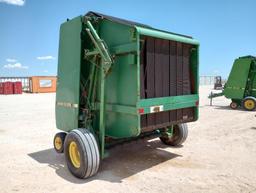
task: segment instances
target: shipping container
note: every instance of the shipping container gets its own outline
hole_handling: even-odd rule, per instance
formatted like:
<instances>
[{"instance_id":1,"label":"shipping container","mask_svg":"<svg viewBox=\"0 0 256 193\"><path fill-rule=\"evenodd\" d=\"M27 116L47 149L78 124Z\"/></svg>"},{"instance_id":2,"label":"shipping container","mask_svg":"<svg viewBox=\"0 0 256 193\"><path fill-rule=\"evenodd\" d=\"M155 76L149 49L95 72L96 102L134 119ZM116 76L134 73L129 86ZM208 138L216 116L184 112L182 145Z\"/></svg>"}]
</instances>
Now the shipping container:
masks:
<instances>
[{"instance_id":1,"label":"shipping container","mask_svg":"<svg viewBox=\"0 0 256 193\"><path fill-rule=\"evenodd\" d=\"M19 82L13 82L13 94L22 94L22 82L18 81Z\"/></svg>"},{"instance_id":2,"label":"shipping container","mask_svg":"<svg viewBox=\"0 0 256 193\"><path fill-rule=\"evenodd\" d=\"M56 76L32 76L30 79L29 83L30 87L30 92L35 93L45 93L56 92Z\"/></svg>"},{"instance_id":3,"label":"shipping container","mask_svg":"<svg viewBox=\"0 0 256 193\"><path fill-rule=\"evenodd\" d=\"M0 82L0 94L3 94L3 84L4 83Z\"/></svg>"},{"instance_id":4,"label":"shipping container","mask_svg":"<svg viewBox=\"0 0 256 193\"><path fill-rule=\"evenodd\" d=\"M9 94L13 94L13 83L11 82L4 82L3 85L3 94L8 95Z\"/></svg>"}]
</instances>

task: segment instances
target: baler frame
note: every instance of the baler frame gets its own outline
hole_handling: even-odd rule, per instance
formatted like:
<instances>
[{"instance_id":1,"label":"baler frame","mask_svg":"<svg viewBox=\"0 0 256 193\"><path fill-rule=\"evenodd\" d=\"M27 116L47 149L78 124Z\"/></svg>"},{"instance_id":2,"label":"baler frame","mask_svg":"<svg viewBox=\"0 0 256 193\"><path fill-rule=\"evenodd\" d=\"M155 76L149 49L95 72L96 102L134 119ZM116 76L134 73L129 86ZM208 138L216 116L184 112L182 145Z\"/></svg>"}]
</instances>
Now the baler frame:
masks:
<instances>
[{"instance_id":1,"label":"baler frame","mask_svg":"<svg viewBox=\"0 0 256 193\"><path fill-rule=\"evenodd\" d=\"M106 43L99 36L93 26L91 22L90 23L91 18L85 17L84 22L87 26L86 30L90 37L96 49L92 51L85 51L85 58L95 64L92 71L94 72L96 64L93 60L89 60L88 57L97 57L97 55L100 55L100 66L101 79L100 83L101 87L101 91L100 96L101 100L100 104L91 104L91 106L97 107L93 110L100 110L100 122L99 133L100 149L101 157L106 157L104 156L105 146L105 120L104 118L105 108L113 110L117 112L137 114L142 108L144 112L140 112L141 115L151 113L152 106L157 106L155 107L163 106L164 111L176 109L196 106L199 99L197 95L187 95L181 96L165 97L149 99L142 99L141 100L139 96L136 108L131 107L122 105L114 105L105 107L104 103L105 83L105 79L110 69L113 62L112 57L106 46ZM133 51L131 48L136 44L129 44L124 46L115 48L112 50L116 50L114 56L123 53L127 54ZM155 36L156 34L148 30L145 31L137 27L137 40L139 40L139 33L146 35ZM195 40L191 41L187 41L187 39L177 38L174 34L173 40L182 42L187 43L197 43ZM88 93L92 93L92 84L90 84L89 91ZM138 53L137 54L139 58L139 49L137 49ZM137 41L137 45L139 48L139 41ZM139 84L137 88L140 88ZM163 37L165 37L163 32Z\"/></svg>"}]
</instances>

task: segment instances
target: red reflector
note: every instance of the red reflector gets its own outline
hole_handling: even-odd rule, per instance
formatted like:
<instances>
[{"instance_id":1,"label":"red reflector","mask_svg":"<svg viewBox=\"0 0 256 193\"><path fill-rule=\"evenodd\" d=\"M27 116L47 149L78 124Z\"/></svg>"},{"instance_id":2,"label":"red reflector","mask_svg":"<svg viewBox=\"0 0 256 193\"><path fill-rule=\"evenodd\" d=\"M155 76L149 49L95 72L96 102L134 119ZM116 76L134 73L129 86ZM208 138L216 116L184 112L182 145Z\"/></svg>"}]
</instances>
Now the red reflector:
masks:
<instances>
[{"instance_id":1,"label":"red reflector","mask_svg":"<svg viewBox=\"0 0 256 193\"><path fill-rule=\"evenodd\" d=\"M141 114L145 113L144 112L144 110L145 109L142 108L138 109L138 113Z\"/></svg>"},{"instance_id":2,"label":"red reflector","mask_svg":"<svg viewBox=\"0 0 256 193\"><path fill-rule=\"evenodd\" d=\"M199 101L196 101L195 104L197 106L199 106Z\"/></svg>"}]
</instances>

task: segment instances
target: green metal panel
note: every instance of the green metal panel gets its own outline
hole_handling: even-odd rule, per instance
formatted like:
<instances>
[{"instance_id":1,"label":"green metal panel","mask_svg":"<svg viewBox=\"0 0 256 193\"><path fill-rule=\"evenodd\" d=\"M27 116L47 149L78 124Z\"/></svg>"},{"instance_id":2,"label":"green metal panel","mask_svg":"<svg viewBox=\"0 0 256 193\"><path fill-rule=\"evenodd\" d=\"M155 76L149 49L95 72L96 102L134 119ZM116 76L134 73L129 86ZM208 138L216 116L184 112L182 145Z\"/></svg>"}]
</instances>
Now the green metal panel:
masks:
<instances>
[{"instance_id":1,"label":"green metal panel","mask_svg":"<svg viewBox=\"0 0 256 193\"><path fill-rule=\"evenodd\" d=\"M256 57L250 56L246 56L251 59L250 71L248 77L247 85L245 95L245 97L250 96L256 97Z\"/></svg>"},{"instance_id":2,"label":"green metal panel","mask_svg":"<svg viewBox=\"0 0 256 193\"><path fill-rule=\"evenodd\" d=\"M191 57L190 61L192 81L194 81L194 88L192 88L192 93L197 95L199 102L199 45L198 45L193 49L191 51ZM198 120L199 116L199 104L196 108L195 106L195 119L194 121Z\"/></svg>"},{"instance_id":3,"label":"green metal panel","mask_svg":"<svg viewBox=\"0 0 256 193\"><path fill-rule=\"evenodd\" d=\"M146 114L150 113L150 107L154 106L158 106L162 105L163 107L163 111L167 111L169 110L185 108L190 107L196 107L197 105L196 103L198 102L199 98L197 94L193 95L184 95L180 96L164 97L158 98L144 99L140 100L137 104L137 109L142 108L144 109L144 113L141 114Z\"/></svg>"},{"instance_id":4,"label":"green metal panel","mask_svg":"<svg viewBox=\"0 0 256 193\"><path fill-rule=\"evenodd\" d=\"M80 76L81 54L81 42L80 35L82 28L82 17L78 17L62 24L60 30L60 36L58 66L57 93L56 91L56 122L57 128L62 130L69 131L73 129L78 127L79 104L80 84Z\"/></svg>"},{"instance_id":5,"label":"green metal panel","mask_svg":"<svg viewBox=\"0 0 256 193\"><path fill-rule=\"evenodd\" d=\"M136 25L136 29L139 34L154 37L164 39L171 40L179 42L186 43L194 45L199 45L199 42L197 40L190 38L182 36L177 35L170 33L165 32L151 29L141 27L137 27Z\"/></svg>"},{"instance_id":6,"label":"green metal panel","mask_svg":"<svg viewBox=\"0 0 256 193\"><path fill-rule=\"evenodd\" d=\"M142 108L144 109L144 112L140 114L146 114L150 113L150 107L155 106L163 105L163 111L169 111L169 110L185 108L190 107L196 107L199 100L199 98L198 94L193 94L195 95L188 95L176 96L168 97L154 98L138 100L136 107L132 106L124 105L106 104L106 111L109 112L113 112L134 115L138 115L138 110ZM96 109L99 110L100 108L100 103L96 103Z\"/></svg>"},{"instance_id":7,"label":"green metal panel","mask_svg":"<svg viewBox=\"0 0 256 193\"><path fill-rule=\"evenodd\" d=\"M245 94L248 78L249 73L252 60L248 58L237 58L234 63L231 71L224 89L224 93L225 97L232 99L239 99L239 100L243 99Z\"/></svg>"},{"instance_id":8,"label":"green metal panel","mask_svg":"<svg viewBox=\"0 0 256 193\"><path fill-rule=\"evenodd\" d=\"M254 65L254 72L251 78L252 80L251 97L252 96L256 97L256 60L255 58Z\"/></svg>"},{"instance_id":9,"label":"green metal panel","mask_svg":"<svg viewBox=\"0 0 256 193\"><path fill-rule=\"evenodd\" d=\"M136 52L138 49L136 42L136 38L133 37L133 33L134 31L132 27L106 20L104 20L97 24L100 26L95 26L95 28L98 28L98 32L100 36L106 43L110 49L111 53L115 55L114 63L111 68L111 72L106 76L105 87L105 102L106 106L105 121L105 125L106 135L116 138L120 138L136 136L140 134L140 127L138 127L139 118L139 114L128 114L123 111L122 106L127 106L131 108L136 108L137 96L137 85L138 81L137 76L137 59ZM97 87L97 101L100 101L100 89L98 84ZM99 122L98 115L94 124L97 127L99 127L98 122ZM117 108L121 106L121 110ZM129 111L129 108L124 109Z\"/></svg>"}]
</instances>

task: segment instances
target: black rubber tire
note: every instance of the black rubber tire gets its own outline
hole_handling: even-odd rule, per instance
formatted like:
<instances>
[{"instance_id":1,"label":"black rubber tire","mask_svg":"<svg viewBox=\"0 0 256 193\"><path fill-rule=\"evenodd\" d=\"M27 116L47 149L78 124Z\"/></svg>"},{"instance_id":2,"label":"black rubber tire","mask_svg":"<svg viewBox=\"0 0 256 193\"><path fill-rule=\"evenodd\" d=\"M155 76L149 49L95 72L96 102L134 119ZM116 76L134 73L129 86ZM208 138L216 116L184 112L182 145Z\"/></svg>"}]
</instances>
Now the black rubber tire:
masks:
<instances>
[{"instance_id":1,"label":"black rubber tire","mask_svg":"<svg viewBox=\"0 0 256 193\"><path fill-rule=\"evenodd\" d=\"M187 124L183 123L185 124L181 124L175 125L173 127L173 135L171 136L166 136L160 137L160 139L164 144L172 146L176 146L180 145L185 142L186 138L187 140L188 133L188 129Z\"/></svg>"},{"instance_id":2,"label":"black rubber tire","mask_svg":"<svg viewBox=\"0 0 256 193\"><path fill-rule=\"evenodd\" d=\"M96 174L99 168L100 162L100 158L98 145L94 136L88 129L76 129L69 132L67 136L65 141L64 148L65 157L68 169L73 175L79 178L83 179L87 178ZM77 145L80 156L80 167L78 168L74 167L73 163L71 161L69 154L69 146L72 141L74 141Z\"/></svg>"},{"instance_id":3,"label":"black rubber tire","mask_svg":"<svg viewBox=\"0 0 256 193\"><path fill-rule=\"evenodd\" d=\"M249 97L245 97L242 102L243 108L248 111L254 111L256 108L256 98L255 97L247 96ZM247 101L249 100L253 101L254 105L254 107L252 108L247 108L245 104L246 102Z\"/></svg>"},{"instance_id":4,"label":"black rubber tire","mask_svg":"<svg viewBox=\"0 0 256 193\"><path fill-rule=\"evenodd\" d=\"M238 104L237 103L232 101L230 104L230 108L233 109L237 109L238 108Z\"/></svg>"},{"instance_id":5,"label":"black rubber tire","mask_svg":"<svg viewBox=\"0 0 256 193\"><path fill-rule=\"evenodd\" d=\"M63 153L64 149L64 145L65 139L67 134L64 132L58 132L60 133L56 133L55 137L54 135L53 144L54 148L57 153ZM55 141L58 136L61 140L61 147L59 148L56 147L56 145Z\"/></svg>"}]
</instances>

